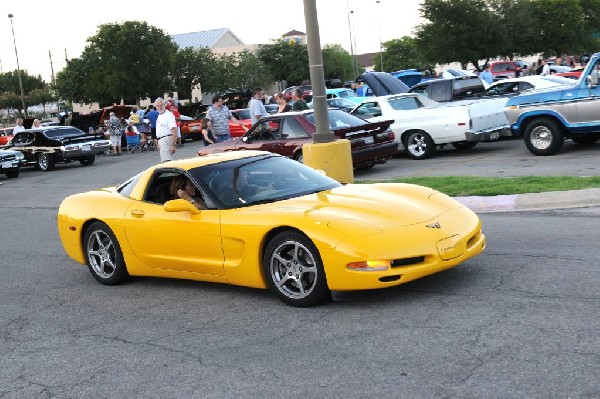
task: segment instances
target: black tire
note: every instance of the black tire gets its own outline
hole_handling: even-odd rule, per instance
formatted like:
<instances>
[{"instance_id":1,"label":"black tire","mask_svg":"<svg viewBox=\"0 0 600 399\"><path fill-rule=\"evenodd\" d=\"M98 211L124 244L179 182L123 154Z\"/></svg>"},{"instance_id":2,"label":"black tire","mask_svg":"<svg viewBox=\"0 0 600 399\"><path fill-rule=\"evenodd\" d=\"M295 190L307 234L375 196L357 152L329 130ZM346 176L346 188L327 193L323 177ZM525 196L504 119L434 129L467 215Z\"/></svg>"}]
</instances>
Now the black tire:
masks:
<instances>
[{"instance_id":1,"label":"black tire","mask_svg":"<svg viewBox=\"0 0 600 399\"><path fill-rule=\"evenodd\" d=\"M431 138L427 133L418 131L408 133L404 141L405 150L408 156L413 159L418 160L426 159L432 157L435 153L435 144Z\"/></svg>"},{"instance_id":2,"label":"black tire","mask_svg":"<svg viewBox=\"0 0 600 399\"><path fill-rule=\"evenodd\" d=\"M86 230L84 235L83 248L88 268L96 280L105 285L116 285L126 281L129 277L121 249L119 244L114 234L108 226L101 222L93 222Z\"/></svg>"},{"instance_id":3,"label":"black tire","mask_svg":"<svg viewBox=\"0 0 600 399\"><path fill-rule=\"evenodd\" d=\"M458 150L467 150L473 148L477 145L478 141L461 141L459 142L455 142L451 143L454 148Z\"/></svg>"},{"instance_id":4,"label":"black tire","mask_svg":"<svg viewBox=\"0 0 600 399\"><path fill-rule=\"evenodd\" d=\"M587 135L585 136L581 136L571 137L571 140L577 144L582 145L591 145L597 142L600 138L600 137L591 135Z\"/></svg>"},{"instance_id":5,"label":"black tire","mask_svg":"<svg viewBox=\"0 0 600 399\"><path fill-rule=\"evenodd\" d=\"M525 144L529 151L535 155L544 156L555 155L562 147L564 143L564 134L562 126L558 122L553 119L547 118L538 118L529 123L526 127L524 137Z\"/></svg>"},{"instance_id":6,"label":"black tire","mask_svg":"<svg viewBox=\"0 0 600 399\"><path fill-rule=\"evenodd\" d=\"M280 300L289 305L297 307L306 307L316 305L323 302L331 297L321 259L318 251L314 244L304 235L295 231L285 231L276 235L268 244L264 252L262 265L269 288Z\"/></svg>"},{"instance_id":7,"label":"black tire","mask_svg":"<svg viewBox=\"0 0 600 399\"><path fill-rule=\"evenodd\" d=\"M91 155L87 157L80 159L80 161L81 165L86 166L92 165L95 161L95 155Z\"/></svg>"},{"instance_id":8,"label":"black tire","mask_svg":"<svg viewBox=\"0 0 600 399\"><path fill-rule=\"evenodd\" d=\"M50 171L54 169L55 167L55 163L53 159L46 154L44 153L39 153L37 156L37 166L40 170L45 171Z\"/></svg>"},{"instance_id":9,"label":"black tire","mask_svg":"<svg viewBox=\"0 0 600 399\"><path fill-rule=\"evenodd\" d=\"M9 178L17 178L19 175L20 171L19 170L15 170L13 171L9 171L4 174Z\"/></svg>"},{"instance_id":10,"label":"black tire","mask_svg":"<svg viewBox=\"0 0 600 399\"><path fill-rule=\"evenodd\" d=\"M303 163L303 153L300 149L294 156L293 159L300 163Z\"/></svg>"}]
</instances>

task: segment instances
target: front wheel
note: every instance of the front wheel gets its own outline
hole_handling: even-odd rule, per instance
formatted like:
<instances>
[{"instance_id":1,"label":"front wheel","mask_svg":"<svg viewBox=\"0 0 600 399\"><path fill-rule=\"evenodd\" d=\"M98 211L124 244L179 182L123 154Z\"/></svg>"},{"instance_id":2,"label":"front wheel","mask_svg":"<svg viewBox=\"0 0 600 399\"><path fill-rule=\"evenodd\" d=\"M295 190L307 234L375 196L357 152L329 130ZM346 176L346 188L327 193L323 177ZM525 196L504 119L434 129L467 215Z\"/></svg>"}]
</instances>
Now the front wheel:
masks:
<instances>
[{"instance_id":1,"label":"front wheel","mask_svg":"<svg viewBox=\"0 0 600 399\"><path fill-rule=\"evenodd\" d=\"M524 139L526 146L530 152L535 155L542 156L554 155L562 148L564 141L564 135L562 127L557 121L547 118L539 118L528 124L525 130Z\"/></svg>"},{"instance_id":2,"label":"front wheel","mask_svg":"<svg viewBox=\"0 0 600 399\"><path fill-rule=\"evenodd\" d=\"M425 159L429 158L434 155L435 151L435 144L431 138L427 133L421 132L410 132L406 137L404 145L406 151L408 156L413 159L418 160Z\"/></svg>"},{"instance_id":3,"label":"front wheel","mask_svg":"<svg viewBox=\"0 0 600 399\"><path fill-rule=\"evenodd\" d=\"M114 234L108 226L101 222L93 222L87 229L84 236L83 247L88 267L90 271L96 280L105 285L115 285L124 282L129 276L120 246Z\"/></svg>"},{"instance_id":4,"label":"front wheel","mask_svg":"<svg viewBox=\"0 0 600 399\"><path fill-rule=\"evenodd\" d=\"M95 155L91 155L81 159L80 160L81 165L85 166L92 165L95 161Z\"/></svg>"},{"instance_id":5,"label":"front wheel","mask_svg":"<svg viewBox=\"0 0 600 399\"><path fill-rule=\"evenodd\" d=\"M37 166L40 170L45 171L49 171L54 169L55 165L55 164L54 160L50 158L47 154L43 153L39 153L37 159Z\"/></svg>"},{"instance_id":6,"label":"front wheel","mask_svg":"<svg viewBox=\"0 0 600 399\"><path fill-rule=\"evenodd\" d=\"M326 277L321 259L318 251L314 244L304 235L295 231L285 231L275 236L267 245L263 258L263 267L266 279L270 289L281 300L287 304L297 307L306 307L318 304L331 297L327 284Z\"/></svg>"}]
</instances>

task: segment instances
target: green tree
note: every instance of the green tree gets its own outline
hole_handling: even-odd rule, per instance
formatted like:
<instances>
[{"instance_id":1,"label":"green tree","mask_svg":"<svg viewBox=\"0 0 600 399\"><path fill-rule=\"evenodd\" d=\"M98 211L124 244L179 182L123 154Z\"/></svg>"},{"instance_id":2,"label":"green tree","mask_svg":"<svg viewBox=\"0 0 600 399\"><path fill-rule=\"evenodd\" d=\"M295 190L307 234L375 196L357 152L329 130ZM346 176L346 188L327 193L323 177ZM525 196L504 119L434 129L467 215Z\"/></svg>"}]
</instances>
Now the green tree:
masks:
<instances>
[{"instance_id":1,"label":"green tree","mask_svg":"<svg viewBox=\"0 0 600 399\"><path fill-rule=\"evenodd\" d=\"M553 55L560 56L563 54L582 49L581 46L585 31L584 27L583 10L579 0L533 0L534 11L541 22L538 27L539 43L538 52L542 52L546 55Z\"/></svg>"},{"instance_id":2,"label":"green tree","mask_svg":"<svg viewBox=\"0 0 600 399\"><path fill-rule=\"evenodd\" d=\"M0 108L5 109L13 109L17 110L17 112L21 117L21 111L22 105L20 96L12 92L4 92L0 94Z\"/></svg>"},{"instance_id":3,"label":"green tree","mask_svg":"<svg viewBox=\"0 0 600 399\"><path fill-rule=\"evenodd\" d=\"M212 92L241 91L242 92L257 87L264 87L269 84L272 80L269 69L257 56L249 52L244 52L232 54L223 54L216 56L214 66L211 70L211 74L206 83L202 83L203 91Z\"/></svg>"},{"instance_id":4,"label":"green tree","mask_svg":"<svg viewBox=\"0 0 600 399\"><path fill-rule=\"evenodd\" d=\"M402 38L390 40L383 43L384 49L383 55L384 65L382 69L381 62L381 57L376 57L375 62L376 70L380 70L394 71L412 68L427 69L436 63L427 61L424 55L420 50L414 38L407 36L403 36Z\"/></svg>"},{"instance_id":5,"label":"green tree","mask_svg":"<svg viewBox=\"0 0 600 399\"><path fill-rule=\"evenodd\" d=\"M165 32L144 22L128 21L121 24L108 24L100 25L96 35L88 38L88 44L79 58L68 61L67 67L56 75L56 88L62 98L70 98L75 101L84 102L92 102L97 101L102 104L118 103L123 99L129 103L150 97L154 97L173 90L172 71L175 66L177 47Z\"/></svg>"},{"instance_id":6,"label":"green tree","mask_svg":"<svg viewBox=\"0 0 600 399\"><path fill-rule=\"evenodd\" d=\"M257 53L257 57L266 65L273 79L278 81L285 80L291 85L296 85L310 79L307 46L296 43L281 40L274 44L266 45L260 48Z\"/></svg>"},{"instance_id":7,"label":"green tree","mask_svg":"<svg viewBox=\"0 0 600 399\"><path fill-rule=\"evenodd\" d=\"M339 44L328 44L323 47L322 51L324 74L325 79L331 79L338 78L344 81L357 78L353 76L352 56Z\"/></svg>"},{"instance_id":8,"label":"green tree","mask_svg":"<svg viewBox=\"0 0 600 399\"><path fill-rule=\"evenodd\" d=\"M502 37L497 35L500 23L497 17L487 5L485 0L424 0L420 9L421 15L427 22L417 27L416 34L417 45L426 58L442 63L460 62L464 69L470 61L477 67L480 59L485 59L497 54L497 50L500 46Z\"/></svg>"}]
</instances>

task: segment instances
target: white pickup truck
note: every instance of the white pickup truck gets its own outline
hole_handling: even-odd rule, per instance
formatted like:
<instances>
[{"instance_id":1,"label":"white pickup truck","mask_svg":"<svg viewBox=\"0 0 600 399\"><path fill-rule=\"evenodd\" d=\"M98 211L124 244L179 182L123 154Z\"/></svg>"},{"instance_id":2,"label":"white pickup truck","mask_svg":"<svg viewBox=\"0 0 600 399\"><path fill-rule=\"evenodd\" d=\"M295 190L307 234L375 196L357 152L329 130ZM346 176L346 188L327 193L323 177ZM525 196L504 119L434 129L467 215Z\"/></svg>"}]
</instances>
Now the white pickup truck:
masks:
<instances>
[{"instance_id":1,"label":"white pickup truck","mask_svg":"<svg viewBox=\"0 0 600 399\"><path fill-rule=\"evenodd\" d=\"M373 122L387 120L395 121L390 127L393 131L400 150L404 149L410 158L419 160L428 158L434 155L437 146L449 144L460 150L474 147L480 141L489 141L496 140L503 136L511 136L509 125L505 111L506 97L457 101L449 103L440 103L436 102L416 93L403 93L370 98L364 101L351 111L352 114Z\"/></svg>"}]
</instances>

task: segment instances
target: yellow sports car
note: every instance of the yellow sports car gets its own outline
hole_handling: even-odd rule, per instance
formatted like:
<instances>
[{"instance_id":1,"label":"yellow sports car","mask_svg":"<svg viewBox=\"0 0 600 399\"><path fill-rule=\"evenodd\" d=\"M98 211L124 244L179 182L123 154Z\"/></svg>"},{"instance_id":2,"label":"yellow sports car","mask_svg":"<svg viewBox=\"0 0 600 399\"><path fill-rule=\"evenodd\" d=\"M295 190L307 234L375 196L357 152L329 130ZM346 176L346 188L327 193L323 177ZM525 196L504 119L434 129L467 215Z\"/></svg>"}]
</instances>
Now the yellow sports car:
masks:
<instances>
[{"instance_id":1,"label":"yellow sports car","mask_svg":"<svg viewBox=\"0 0 600 399\"><path fill-rule=\"evenodd\" d=\"M268 288L286 303L295 306L314 306L330 297L330 291L376 289L394 286L453 267L483 251L485 242L479 218L470 210L446 195L425 187L403 184L342 185L319 172L293 160L267 152L241 151L223 153L159 164L140 173L119 186L69 196L62 202L58 214L58 231L67 254L79 263L87 265L92 274L101 284L112 285L123 282L130 276L153 276L225 283L260 288Z\"/></svg>"}]
</instances>

